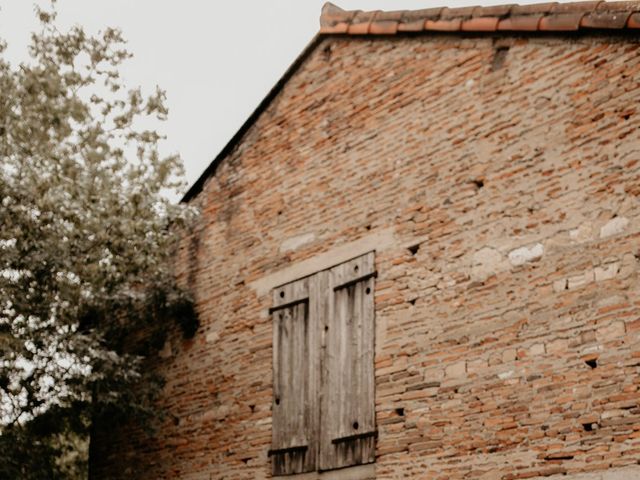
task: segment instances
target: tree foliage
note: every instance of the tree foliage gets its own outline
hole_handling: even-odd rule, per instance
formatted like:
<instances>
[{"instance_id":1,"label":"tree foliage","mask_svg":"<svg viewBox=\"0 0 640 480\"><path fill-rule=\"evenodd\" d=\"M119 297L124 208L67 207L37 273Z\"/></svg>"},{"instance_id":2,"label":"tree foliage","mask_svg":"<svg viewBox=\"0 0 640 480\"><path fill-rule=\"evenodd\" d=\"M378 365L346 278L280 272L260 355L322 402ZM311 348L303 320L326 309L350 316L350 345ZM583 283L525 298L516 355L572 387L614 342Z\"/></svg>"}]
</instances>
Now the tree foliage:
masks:
<instances>
[{"instance_id":1,"label":"tree foliage","mask_svg":"<svg viewBox=\"0 0 640 480\"><path fill-rule=\"evenodd\" d=\"M168 116L162 90L145 97L139 88L126 90L118 71L129 56L119 30L108 29L97 36L88 35L80 26L61 33L57 28L54 11L36 10L42 28L32 36L29 61L16 66L8 63L0 50L0 478L74 478L83 459L71 458L78 443L82 443L92 420L107 415L111 418L151 413L152 399L160 380L144 372L144 359L159 348L170 320L177 319L192 329L195 315L188 295L177 287L171 268L171 257L177 245L177 230L194 216L192 211L167 199L166 193L182 187L179 157L159 155L160 133L148 126L150 118L162 121Z\"/></svg>"}]
</instances>

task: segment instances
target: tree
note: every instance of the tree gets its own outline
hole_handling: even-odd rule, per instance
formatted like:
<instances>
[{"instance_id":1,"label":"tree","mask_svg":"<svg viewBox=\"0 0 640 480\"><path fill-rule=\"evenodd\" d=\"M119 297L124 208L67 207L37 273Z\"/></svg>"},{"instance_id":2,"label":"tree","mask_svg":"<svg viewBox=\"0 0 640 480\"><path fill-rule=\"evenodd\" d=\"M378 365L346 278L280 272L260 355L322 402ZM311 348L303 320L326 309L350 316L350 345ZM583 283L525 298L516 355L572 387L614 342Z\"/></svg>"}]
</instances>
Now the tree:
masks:
<instances>
[{"instance_id":1,"label":"tree","mask_svg":"<svg viewBox=\"0 0 640 480\"><path fill-rule=\"evenodd\" d=\"M143 369L145 358L160 347L171 320L180 321L186 334L193 334L198 324L189 295L177 286L170 266L180 231L195 215L186 205L172 203L165 193L182 187L180 159L176 156L162 157L158 152L159 132L139 126L153 118L163 121L167 114L162 90L145 97L140 89L126 90L119 76L119 67L129 56L119 30L107 29L98 36L87 35L80 26L61 33L55 26L55 8L48 10L36 9L42 30L32 36L29 61L13 67L3 57L4 45L0 45L0 331L0 478L77 478L87 458L76 451L85 442L91 422L106 415L111 418L152 415L153 396L161 382Z\"/></svg>"}]
</instances>

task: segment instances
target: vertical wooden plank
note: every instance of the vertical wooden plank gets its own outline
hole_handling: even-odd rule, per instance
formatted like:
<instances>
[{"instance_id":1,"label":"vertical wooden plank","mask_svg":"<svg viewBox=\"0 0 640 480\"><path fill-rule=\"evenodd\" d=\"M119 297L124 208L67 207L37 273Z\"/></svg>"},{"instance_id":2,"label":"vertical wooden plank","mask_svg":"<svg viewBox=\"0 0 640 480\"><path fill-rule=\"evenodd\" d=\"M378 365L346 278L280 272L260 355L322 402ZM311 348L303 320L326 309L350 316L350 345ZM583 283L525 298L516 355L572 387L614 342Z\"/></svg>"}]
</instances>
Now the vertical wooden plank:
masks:
<instances>
[{"instance_id":1,"label":"vertical wooden plank","mask_svg":"<svg viewBox=\"0 0 640 480\"><path fill-rule=\"evenodd\" d=\"M321 416L323 397L321 386L323 375L323 363L321 359L323 355L325 327L328 316L328 298L327 294L328 284L328 272L324 271L318 273L310 278L309 290L311 315L310 330L310 354L309 388L310 396L308 400L309 430L313 448L312 457L315 469L320 468L320 439L322 435L321 431L323 422Z\"/></svg>"},{"instance_id":2,"label":"vertical wooden plank","mask_svg":"<svg viewBox=\"0 0 640 480\"><path fill-rule=\"evenodd\" d=\"M322 425L320 455L320 468L325 470L372 462L375 458L374 319L373 287L375 270L373 252L333 268L329 272L328 331L326 332L322 359L323 365L322 394L325 399L322 403Z\"/></svg>"},{"instance_id":3,"label":"vertical wooden plank","mask_svg":"<svg viewBox=\"0 0 640 480\"><path fill-rule=\"evenodd\" d=\"M314 355L314 322L316 317L311 308L309 296L309 278L297 281L274 290L272 311L273 327L273 389L274 393L272 411L272 474L281 475L308 472L316 469L317 436L313 433L315 417L311 410L317 410L312 401L316 391L312 381L314 367L311 359Z\"/></svg>"},{"instance_id":4,"label":"vertical wooden plank","mask_svg":"<svg viewBox=\"0 0 640 480\"><path fill-rule=\"evenodd\" d=\"M335 433L335 420L332 416L339 415L339 399L335 397L338 393L335 375L330 375L337 363L334 329L336 329L335 314L335 304L333 300L333 275L329 272L325 272L325 279L326 289L322 294L324 298L324 316L321 321L323 326L320 362L321 366L321 415L319 457L319 469L324 470L330 469L333 462L334 453L333 448L328 448Z\"/></svg>"},{"instance_id":5,"label":"vertical wooden plank","mask_svg":"<svg viewBox=\"0 0 640 480\"><path fill-rule=\"evenodd\" d=\"M280 401L279 399L282 393L282 381L281 383L283 350L281 344L284 343L282 339L283 335L282 328L283 330L281 311L274 311L272 314L272 322L273 334L272 351L273 359L272 363L273 373L273 381L272 426L272 447L281 444L282 426L279 417L279 410L275 407Z\"/></svg>"},{"instance_id":6,"label":"vertical wooden plank","mask_svg":"<svg viewBox=\"0 0 640 480\"><path fill-rule=\"evenodd\" d=\"M361 337L362 341L361 349L362 355L361 373L362 385L362 398L366 399L362 405L363 431L372 432L376 432L375 411L375 372L374 368L375 362L375 310L374 297L375 277L371 277L365 282L363 282L361 295L362 301L362 333ZM362 456L362 463L369 463L375 461L375 446L376 436L368 438L362 442L363 449Z\"/></svg>"}]
</instances>

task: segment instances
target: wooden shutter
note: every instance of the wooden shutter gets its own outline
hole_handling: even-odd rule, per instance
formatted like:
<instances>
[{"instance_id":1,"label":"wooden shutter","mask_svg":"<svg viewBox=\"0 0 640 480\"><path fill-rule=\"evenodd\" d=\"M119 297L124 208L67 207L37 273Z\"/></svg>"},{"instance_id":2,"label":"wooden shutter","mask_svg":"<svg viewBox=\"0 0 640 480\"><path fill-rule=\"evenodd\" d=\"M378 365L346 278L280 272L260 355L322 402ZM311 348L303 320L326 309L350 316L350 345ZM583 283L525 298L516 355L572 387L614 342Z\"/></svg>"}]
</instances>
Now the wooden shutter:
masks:
<instances>
[{"instance_id":1,"label":"wooden shutter","mask_svg":"<svg viewBox=\"0 0 640 480\"><path fill-rule=\"evenodd\" d=\"M373 252L332 268L328 273L327 314L323 316L322 340L321 419L320 469L325 470L373 462L375 458L375 445L376 429L375 425L374 358L374 281L375 274L374 257Z\"/></svg>"},{"instance_id":2,"label":"wooden shutter","mask_svg":"<svg viewBox=\"0 0 640 480\"><path fill-rule=\"evenodd\" d=\"M272 458L272 475L282 475L314 471L317 467L318 435L318 422L319 408L317 400L317 384L319 376L318 355L319 342L317 334L318 326L317 303L311 299L310 290L316 286L310 278L305 278L274 290L271 312L273 323L273 361L272 448L269 453Z\"/></svg>"}]
</instances>

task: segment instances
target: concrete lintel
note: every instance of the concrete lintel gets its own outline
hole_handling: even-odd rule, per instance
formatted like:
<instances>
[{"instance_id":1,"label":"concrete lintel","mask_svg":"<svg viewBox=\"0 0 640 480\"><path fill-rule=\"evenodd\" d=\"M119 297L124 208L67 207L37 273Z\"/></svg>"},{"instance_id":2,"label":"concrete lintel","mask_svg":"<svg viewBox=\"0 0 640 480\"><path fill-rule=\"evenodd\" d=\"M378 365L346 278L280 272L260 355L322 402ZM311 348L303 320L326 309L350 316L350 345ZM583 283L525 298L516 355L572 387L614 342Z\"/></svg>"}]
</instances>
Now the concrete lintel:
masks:
<instances>
[{"instance_id":1,"label":"concrete lintel","mask_svg":"<svg viewBox=\"0 0 640 480\"><path fill-rule=\"evenodd\" d=\"M253 281L248 284L250 288L254 289L258 297L268 294L274 288L295 280L308 276L372 251L380 251L396 245L395 228L387 228L367 235L357 240L337 246L310 258L290 265L280 270Z\"/></svg>"}]
</instances>

